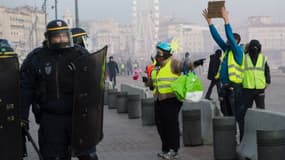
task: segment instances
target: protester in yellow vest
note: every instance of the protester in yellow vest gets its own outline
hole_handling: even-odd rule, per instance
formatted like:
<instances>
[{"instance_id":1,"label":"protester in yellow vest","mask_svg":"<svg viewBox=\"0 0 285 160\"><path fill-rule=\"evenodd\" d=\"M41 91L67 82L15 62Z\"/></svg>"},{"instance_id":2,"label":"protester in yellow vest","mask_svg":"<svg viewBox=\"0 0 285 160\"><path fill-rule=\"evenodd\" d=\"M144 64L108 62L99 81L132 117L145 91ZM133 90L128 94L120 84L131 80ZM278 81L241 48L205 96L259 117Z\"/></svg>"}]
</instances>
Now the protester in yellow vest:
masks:
<instances>
[{"instance_id":1,"label":"protester in yellow vest","mask_svg":"<svg viewBox=\"0 0 285 160\"><path fill-rule=\"evenodd\" d=\"M182 72L183 68L183 62L172 58L173 51L170 43L166 42L159 42L156 47L157 49L157 53L155 58L156 62L156 67L151 73L151 77L146 84L151 88L153 88L153 91L155 103L155 121L160 138L161 138L162 144L161 152L157 153L158 157L165 159L174 159L178 157L178 152L180 144L180 135L178 117L179 112L182 105L182 102L177 99L171 88L171 83L177 79ZM200 59L193 63L191 62L187 63L187 69L190 70L199 65L203 65L203 61L206 59ZM143 78L146 79L146 77Z\"/></svg>"},{"instance_id":2,"label":"protester in yellow vest","mask_svg":"<svg viewBox=\"0 0 285 160\"><path fill-rule=\"evenodd\" d=\"M246 108L251 108L253 104L254 101L255 103L257 108L261 109L265 109L265 91L266 87L270 84L271 80L270 75L270 71L269 66L267 62L267 57L266 57L261 53L261 49L262 47L259 41L257 40L251 40L248 46L248 54L246 54L244 62L245 66L244 70L243 87L244 104Z\"/></svg>"},{"instance_id":3,"label":"protester in yellow vest","mask_svg":"<svg viewBox=\"0 0 285 160\"><path fill-rule=\"evenodd\" d=\"M243 69L243 60L244 58L243 47L239 45L241 39L239 34L231 32L233 31L229 22L229 12L223 7L221 10L222 17L224 21L225 25L225 31L227 39L227 43L222 39L214 25L212 24L212 20L208 16L208 11L206 8L203 12L203 15L209 25L210 31L213 38L219 46L224 52L222 56L221 62L216 78L220 80L221 86L220 100L221 102L221 110L224 116L234 116L239 125L239 128L241 133L240 140L243 135L243 128L242 115L240 115L241 110L243 110L242 101L242 92L241 94L242 89Z\"/></svg>"}]
</instances>

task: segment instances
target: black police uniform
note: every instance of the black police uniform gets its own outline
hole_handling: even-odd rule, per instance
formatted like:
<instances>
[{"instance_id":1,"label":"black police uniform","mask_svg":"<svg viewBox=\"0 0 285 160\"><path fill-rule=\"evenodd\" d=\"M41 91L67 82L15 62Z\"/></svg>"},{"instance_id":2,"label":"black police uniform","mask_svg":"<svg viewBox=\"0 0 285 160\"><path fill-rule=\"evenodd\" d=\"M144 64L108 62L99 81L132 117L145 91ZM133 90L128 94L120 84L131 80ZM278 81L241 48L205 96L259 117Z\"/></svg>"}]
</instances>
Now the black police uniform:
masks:
<instances>
[{"instance_id":1,"label":"black police uniform","mask_svg":"<svg viewBox=\"0 0 285 160\"><path fill-rule=\"evenodd\" d=\"M80 56L89 53L77 47L70 48L59 50L54 50L42 48L43 49L36 49L34 53L25 60L21 68L21 77L22 99L22 111L24 120L28 118L29 106L36 98L36 100L40 107L40 115L39 144L41 152L46 159L57 157L69 159L68 158L70 154L68 148L70 143L72 116L73 92L73 73L72 62Z\"/></svg>"},{"instance_id":2,"label":"black police uniform","mask_svg":"<svg viewBox=\"0 0 285 160\"><path fill-rule=\"evenodd\" d=\"M25 141L25 137L23 133L25 130L24 125L21 125L19 118L19 95L18 97L19 91L19 68L18 55L14 51L14 50L7 39L0 39L0 80L3 84L0 87L1 106L0 109L0 159L3 160L20 160L27 155Z\"/></svg>"},{"instance_id":3,"label":"black police uniform","mask_svg":"<svg viewBox=\"0 0 285 160\"><path fill-rule=\"evenodd\" d=\"M71 144L72 122L73 98L73 89L74 61L80 56L88 54L88 51L81 47L76 46L72 47L65 44L61 45L55 44L56 47L52 46L38 48L31 52L22 64L20 72L21 98L21 111L22 119L27 120L29 113L29 108L31 104L36 102L40 107L40 111L37 116L38 121L40 125L39 134L38 132L40 151L44 159L45 160L71 160ZM45 35L48 41L53 34L57 34L63 31L67 33L69 32L67 24L64 21L56 20L49 23L47 27L47 31ZM89 155L85 156L85 155L79 157L80 160L97 160L96 152L92 158L88 156L92 153L88 152Z\"/></svg>"}]
</instances>

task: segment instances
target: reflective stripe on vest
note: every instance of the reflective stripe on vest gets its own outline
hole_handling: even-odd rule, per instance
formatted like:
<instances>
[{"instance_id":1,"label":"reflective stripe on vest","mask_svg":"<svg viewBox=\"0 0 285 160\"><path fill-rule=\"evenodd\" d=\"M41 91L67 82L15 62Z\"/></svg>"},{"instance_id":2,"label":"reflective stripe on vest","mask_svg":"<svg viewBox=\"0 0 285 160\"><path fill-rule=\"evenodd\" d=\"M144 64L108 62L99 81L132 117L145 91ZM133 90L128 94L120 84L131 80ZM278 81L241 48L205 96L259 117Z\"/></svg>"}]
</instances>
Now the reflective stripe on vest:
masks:
<instances>
[{"instance_id":1,"label":"reflective stripe on vest","mask_svg":"<svg viewBox=\"0 0 285 160\"><path fill-rule=\"evenodd\" d=\"M252 89L263 89L266 87L265 68L265 64L267 60L267 58L260 53L258 56L257 61L255 67L253 64L251 59L249 55L246 55L245 58L245 67L243 83L243 88Z\"/></svg>"},{"instance_id":2,"label":"reflective stripe on vest","mask_svg":"<svg viewBox=\"0 0 285 160\"><path fill-rule=\"evenodd\" d=\"M0 52L0 59L1 59L9 58L14 57L18 55L14 52L3 52L5 53ZM1 53L2 53L2 54L1 55Z\"/></svg>"},{"instance_id":3,"label":"reflective stripe on vest","mask_svg":"<svg viewBox=\"0 0 285 160\"><path fill-rule=\"evenodd\" d=\"M172 60L171 59L159 70L153 70L151 74L152 74L153 85L154 87L153 93L155 94L157 91L161 94L173 93L173 92L170 86L172 85L170 84L178 78L178 75L172 73L171 68L171 64Z\"/></svg>"},{"instance_id":4,"label":"reflective stripe on vest","mask_svg":"<svg viewBox=\"0 0 285 160\"><path fill-rule=\"evenodd\" d=\"M228 77L230 82L236 83L238 84L242 83L244 68L244 57L243 55L242 65L240 65L235 61L233 52L230 50L231 51L226 51L228 52L222 55L221 62L223 62L223 61L226 56L227 53L228 55L227 63L228 67ZM219 69L216 76L214 77L217 79L221 78L220 77L221 64L220 63Z\"/></svg>"}]
</instances>

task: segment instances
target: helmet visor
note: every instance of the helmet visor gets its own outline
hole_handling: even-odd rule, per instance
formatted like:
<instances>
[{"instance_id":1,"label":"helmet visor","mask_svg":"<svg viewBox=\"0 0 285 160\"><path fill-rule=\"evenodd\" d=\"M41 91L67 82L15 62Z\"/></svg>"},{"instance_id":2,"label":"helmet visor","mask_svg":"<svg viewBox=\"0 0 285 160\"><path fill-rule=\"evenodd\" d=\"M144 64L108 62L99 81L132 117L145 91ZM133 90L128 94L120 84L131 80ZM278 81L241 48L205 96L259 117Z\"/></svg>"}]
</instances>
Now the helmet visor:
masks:
<instances>
[{"instance_id":1,"label":"helmet visor","mask_svg":"<svg viewBox=\"0 0 285 160\"><path fill-rule=\"evenodd\" d=\"M48 37L49 45L51 48L57 49L64 48L68 48L73 47L73 41L71 37L71 34L69 30L60 30L56 31L53 31L48 33Z\"/></svg>"},{"instance_id":2,"label":"helmet visor","mask_svg":"<svg viewBox=\"0 0 285 160\"><path fill-rule=\"evenodd\" d=\"M3 52L13 52L14 51L11 44L8 40L4 39L0 39L0 51Z\"/></svg>"}]
</instances>

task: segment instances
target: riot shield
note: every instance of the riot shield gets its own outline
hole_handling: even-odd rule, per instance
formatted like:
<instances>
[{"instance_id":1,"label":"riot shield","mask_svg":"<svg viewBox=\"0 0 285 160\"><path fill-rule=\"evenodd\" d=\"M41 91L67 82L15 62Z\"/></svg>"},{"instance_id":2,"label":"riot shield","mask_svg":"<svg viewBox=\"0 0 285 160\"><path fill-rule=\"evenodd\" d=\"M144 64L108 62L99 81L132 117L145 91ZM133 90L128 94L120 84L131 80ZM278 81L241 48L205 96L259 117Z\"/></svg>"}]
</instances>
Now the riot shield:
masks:
<instances>
[{"instance_id":1,"label":"riot shield","mask_svg":"<svg viewBox=\"0 0 285 160\"><path fill-rule=\"evenodd\" d=\"M105 68L106 62L107 46L102 49L94 53L87 55L82 56L77 59L75 63L74 88L74 104L73 108L72 137L72 150L73 154L78 154L90 149L96 145L102 140L103 136L103 110L104 102Z\"/></svg>"},{"instance_id":2,"label":"riot shield","mask_svg":"<svg viewBox=\"0 0 285 160\"><path fill-rule=\"evenodd\" d=\"M9 54L9 56L4 55L0 55L0 83L1 81L0 90L0 160L20 160L22 156L23 143L22 142L22 130L20 126L19 115L19 66L18 59L16 54Z\"/></svg>"}]
</instances>

